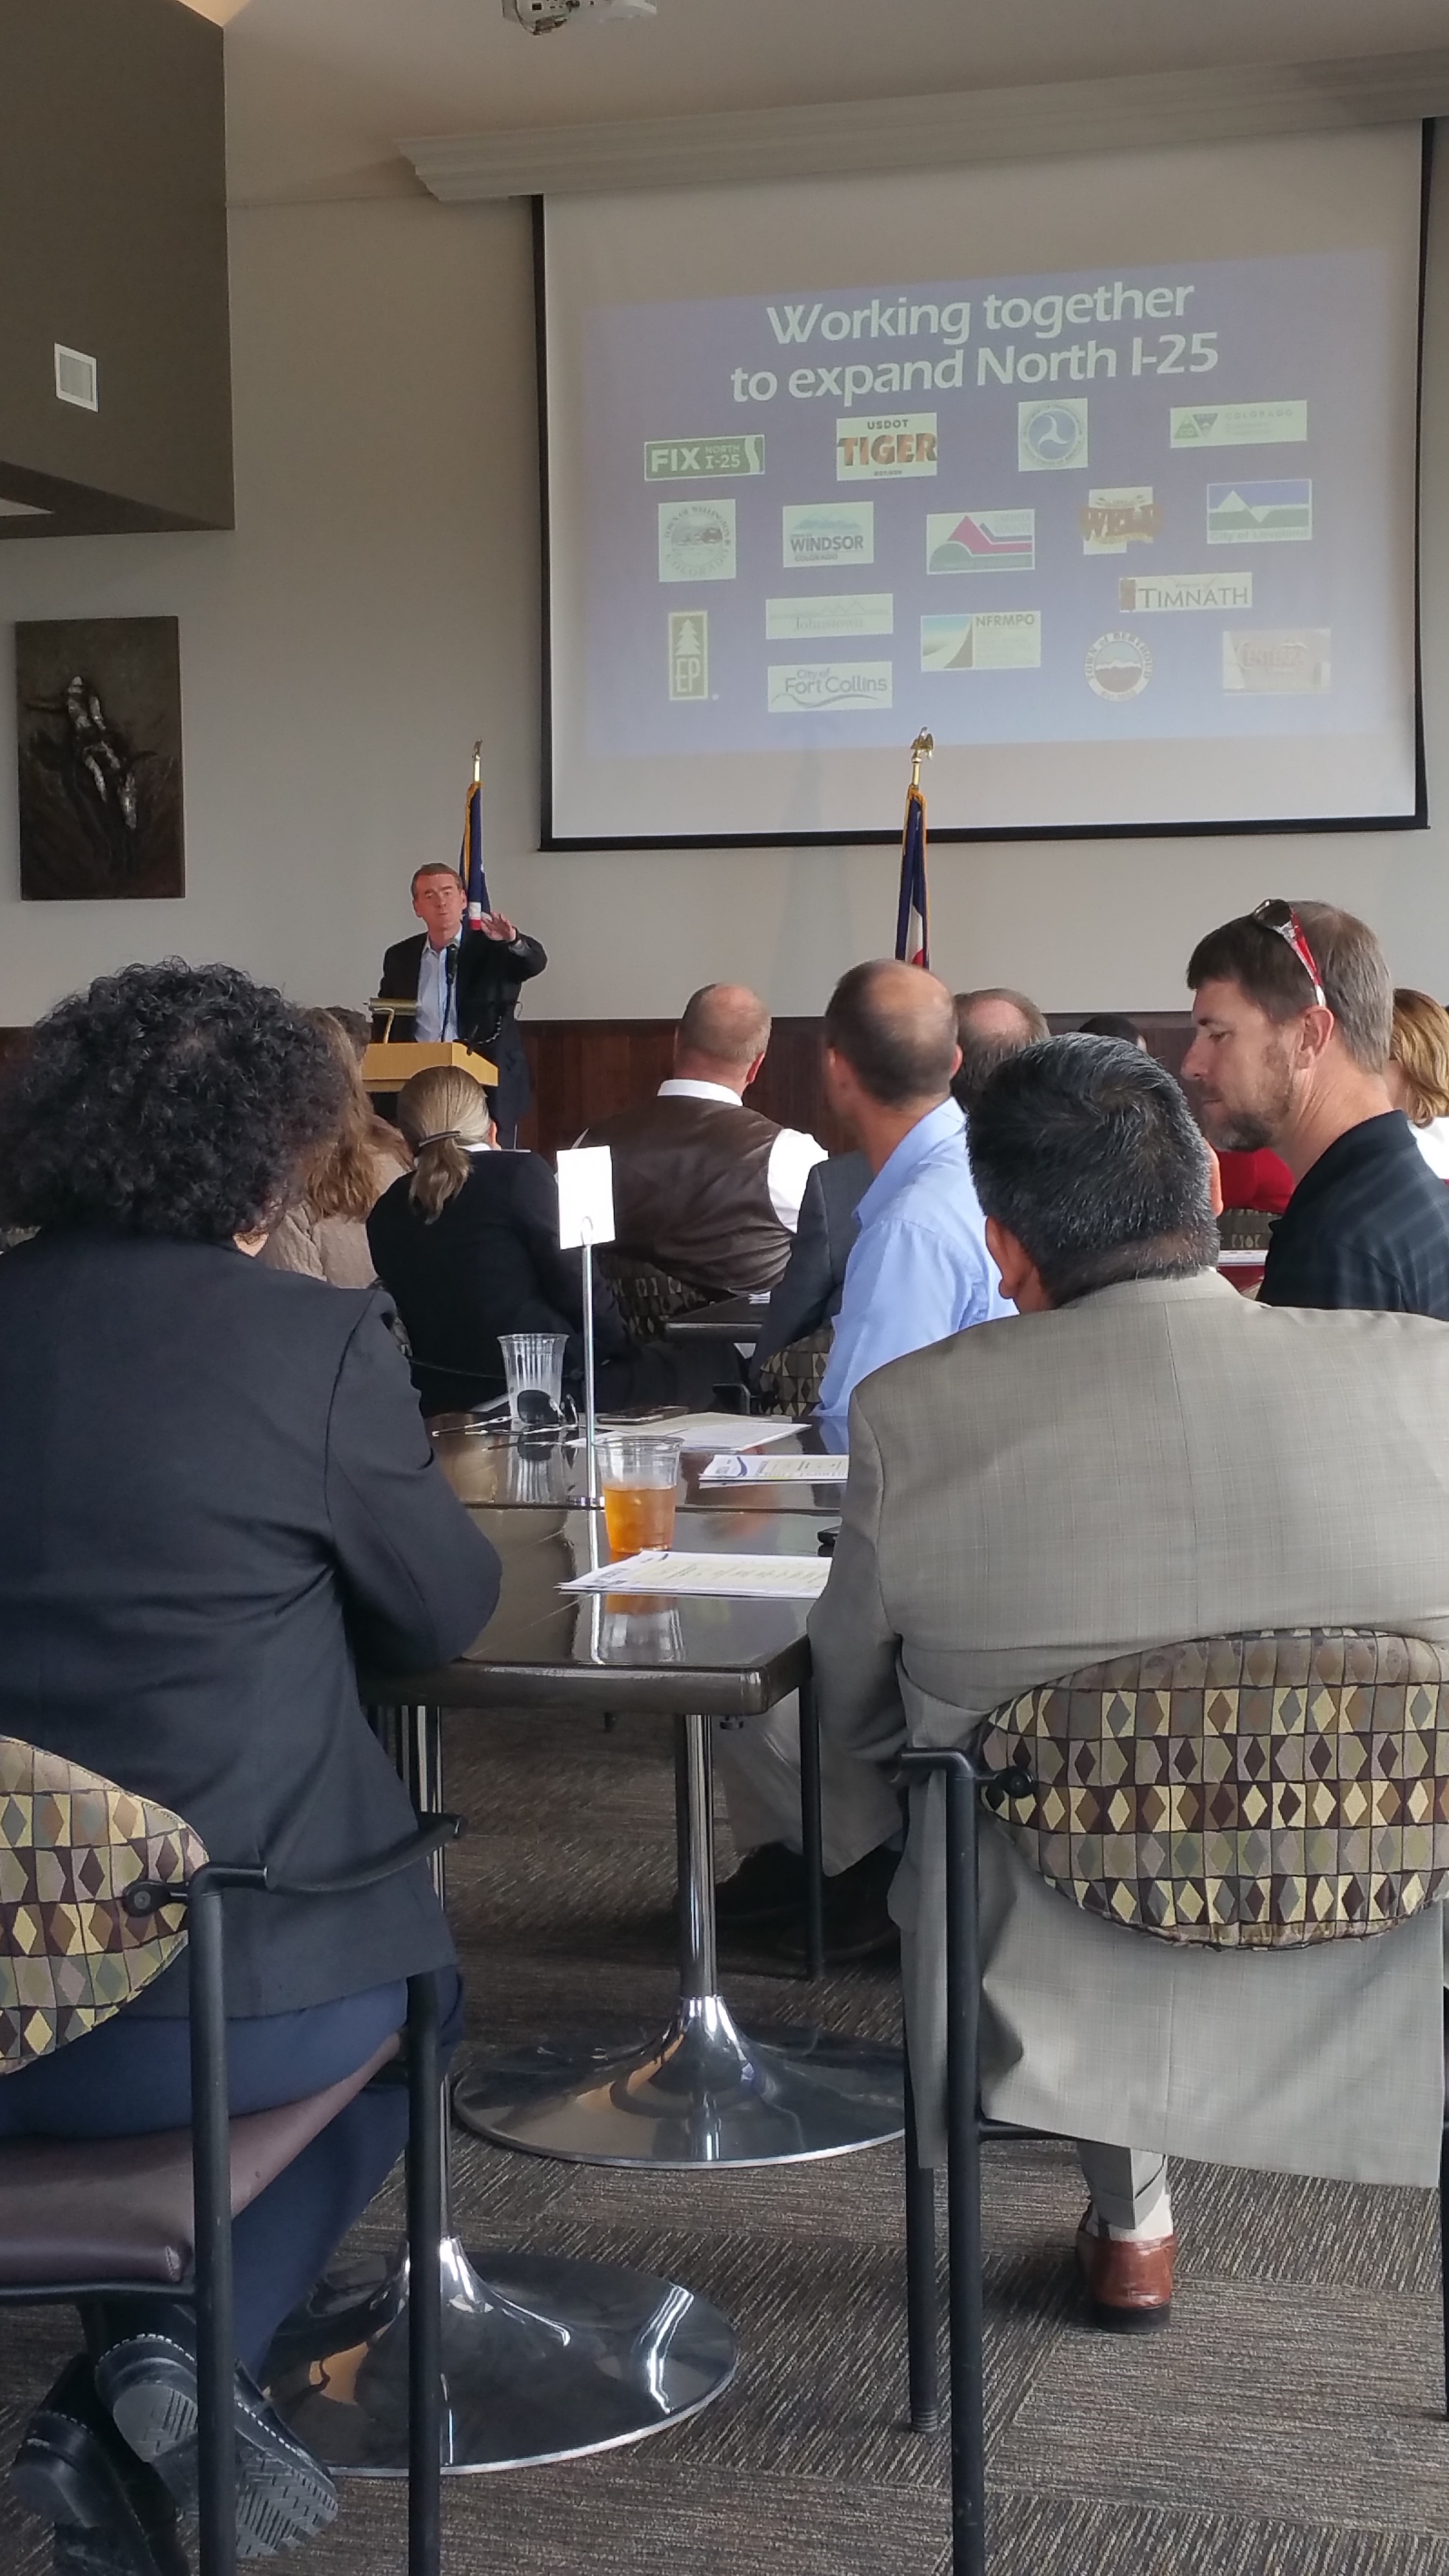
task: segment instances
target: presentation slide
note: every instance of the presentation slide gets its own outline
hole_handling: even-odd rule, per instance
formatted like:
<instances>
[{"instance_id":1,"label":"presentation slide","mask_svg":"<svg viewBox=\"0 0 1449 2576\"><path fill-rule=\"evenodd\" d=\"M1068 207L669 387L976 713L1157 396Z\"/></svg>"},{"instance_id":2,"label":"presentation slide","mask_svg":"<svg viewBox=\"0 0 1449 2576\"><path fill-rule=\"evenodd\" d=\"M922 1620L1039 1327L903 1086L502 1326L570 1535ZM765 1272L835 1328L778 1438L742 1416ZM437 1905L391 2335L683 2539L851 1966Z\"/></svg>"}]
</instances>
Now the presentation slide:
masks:
<instances>
[{"instance_id":1,"label":"presentation slide","mask_svg":"<svg viewBox=\"0 0 1449 2576\"><path fill-rule=\"evenodd\" d=\"M939 754L928 779L933 830L1049 831L1415 818L1416 792L1414 569L1420 136L1412 130L965 173L550 204L546 216L553 838L589 841L863 836L897 829L908 744L925 727ZM1056 240L1071 259L987 262L992 250Z\"/></svg>"}]
</instances>

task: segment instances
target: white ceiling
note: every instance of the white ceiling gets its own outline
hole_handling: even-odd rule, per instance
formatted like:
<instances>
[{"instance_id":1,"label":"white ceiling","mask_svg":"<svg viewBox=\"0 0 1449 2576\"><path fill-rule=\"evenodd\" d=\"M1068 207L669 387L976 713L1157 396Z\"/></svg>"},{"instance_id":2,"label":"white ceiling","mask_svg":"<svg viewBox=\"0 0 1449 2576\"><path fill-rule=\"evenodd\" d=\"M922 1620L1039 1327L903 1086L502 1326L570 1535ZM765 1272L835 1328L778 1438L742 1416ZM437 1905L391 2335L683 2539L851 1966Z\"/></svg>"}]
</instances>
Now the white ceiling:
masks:
<instances>
[{"instance_id":1,"label":"white ceiling","mask_svg":"<svg viewBox=\"0 0 1449 2576\"><path fill-rule=\"evenodd\" d=\"M1386 54L1441 47L1449 30L1449 0L1098 0L756 0L659 0L656 22L584 25L537 38L504 21L499 0L187 0L226 28L231 197L240 203L416 191L418 183L398 154L396 138L963 90L1136 72Z\"/></svg>"}]
</instances>

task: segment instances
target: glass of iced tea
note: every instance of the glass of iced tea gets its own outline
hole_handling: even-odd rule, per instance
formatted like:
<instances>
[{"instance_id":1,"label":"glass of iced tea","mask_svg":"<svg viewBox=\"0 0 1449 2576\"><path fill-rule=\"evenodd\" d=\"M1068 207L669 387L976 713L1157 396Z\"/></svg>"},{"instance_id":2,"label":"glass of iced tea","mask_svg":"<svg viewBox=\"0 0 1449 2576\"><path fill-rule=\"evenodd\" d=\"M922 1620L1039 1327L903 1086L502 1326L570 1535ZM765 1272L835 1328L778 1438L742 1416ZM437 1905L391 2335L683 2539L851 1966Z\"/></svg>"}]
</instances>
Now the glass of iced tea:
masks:
<instances>
[{"instance_id":1,"label":"glass of iced tea","mask_svg":"<svg viewBox=\"0 0 1449 2576\"><path fill-rule=\"evenodd\" d=\"M597 1454L610 1552L616 1560L646 1549L669 1547L673 1539L681 1449L680 1439L659 1434L611 1433L599 1437Z\"/></svg>"}]
</instances>

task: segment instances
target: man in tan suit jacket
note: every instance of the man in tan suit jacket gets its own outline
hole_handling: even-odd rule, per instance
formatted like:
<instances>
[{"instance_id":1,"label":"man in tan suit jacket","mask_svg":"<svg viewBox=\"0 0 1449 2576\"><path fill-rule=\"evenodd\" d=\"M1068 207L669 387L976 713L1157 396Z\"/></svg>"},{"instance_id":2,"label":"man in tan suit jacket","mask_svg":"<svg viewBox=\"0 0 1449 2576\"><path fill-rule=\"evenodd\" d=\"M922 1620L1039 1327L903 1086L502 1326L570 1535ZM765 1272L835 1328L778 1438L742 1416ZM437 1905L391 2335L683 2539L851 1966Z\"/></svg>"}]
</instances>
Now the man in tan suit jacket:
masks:
<instances>
[{"instance_id":1,"label":"man in tan suit jacket","mask_svg":"<svg viewBox=\"0 0 1449 2576\"><path fill-rule=\"evenodd\" d=\"M1260 1308L1216 1277L1206 1154L1177 1085L1146 1056L1108 1040L1068 1038L1028 1049L995 1075L972 1122L971 1155L993 1255L1020 1312L894 1362L862 1383L851 1407L849 1486L829 1583L810 1620L823 1726L833 1754L852 1752L883 1777L903 1745L957 1744L1011 1695L1107 1656L1240 1629L1356 1624L1449 1641L1449 1326L1418 1316ZM1177 1945L1081 1912L987 1820L982 1833L983 2101L994 2116L1078 2137L1093 2203L1080 2249L1102 2323L1139 2304L1165 2314L1172 2276L1166 2154L1332 2176L1429 2184L1437 2175L1442 2106L1442 1950L1437 1908L1381 1935L1298 1950L1239 1951ZM907 1852L890 1900L900 1925L926 2157L939 2161L944 2039L943 1790L915 1791ZM1156 2289L1139 2301L1122 2283L1145 2247Z\"/></svg>"}]
</instances>

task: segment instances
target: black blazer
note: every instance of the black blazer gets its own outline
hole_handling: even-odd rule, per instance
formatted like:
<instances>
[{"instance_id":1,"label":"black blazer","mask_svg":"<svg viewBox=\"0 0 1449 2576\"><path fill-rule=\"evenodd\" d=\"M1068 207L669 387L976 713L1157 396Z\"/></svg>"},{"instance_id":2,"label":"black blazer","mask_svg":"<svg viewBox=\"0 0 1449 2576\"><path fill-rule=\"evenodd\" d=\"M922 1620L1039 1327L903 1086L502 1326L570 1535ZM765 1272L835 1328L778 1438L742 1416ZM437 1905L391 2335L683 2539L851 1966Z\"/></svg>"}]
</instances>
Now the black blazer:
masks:
<instances>
[{"instance_id":1,"label":"black blazer","mask_svg":"<svg viewBox=\"0 0 1449 2576\"><path fill-rule=\"evenodd\" d=\"M231 1248L164 1240L62 1234L38 1237L0 1258L0 1727L173 1807L197 1829L212 1858L266 1864L302 1880L341 1870L405 1837L413 1816L402 1782L362 1716L352 1657L397 1672L438 1666L472 1642L496 1605L499 1563L436 1467L382 1297L270 1269ZM361 1895L306 1904L241 1895L227 1899L228 2007L237 2016L286 2012L386 1984L451 1958L451 1943L425 1867ZM171 1970L139 1999L141 2014L185 2010L185 1981Z\"/></svg>"},{"instance_id":2,"label":"black blazer","mask_svg":"<svg viewBox=\"0 0 1449 2576\"><path fill-rule=\"evenodd\" d=\"M819 1329L839 1312L846 1266L858 1231L856 1209L873 1176L864 1153L847 1153L816 1164L808 1175L794 1240L786 1270L775 1287L755 1348L752 1369L791 1343Z\"/></svg>"},{"instance_id":3,"label":"black blazer","mask_svg":"<svg viewBox=\"0 0 1449 2576\"><path fill-rule=\"evenodd\" d=\"M458 945L457 1018L460 1040L497 1064L499 1079L495 1096L495 1114L501 1136L508 1142L533 1098L527 1063L514 1014L521 985L545 970L548 958L540 943L522 935L512 947L464 926ZM391 946L385 953L377 994L383 999L416 1000L425 931ZM398 1026L394 1035L405 1039L412 1034L411 1024Z\"/></svg>"},{"instance_id":4,"label":"black blazer","mask_svg":"<svg viewBox=\"0 0 1449 2576\"><path fill-rule=\"evenodd\" d=\"M582 1379L582 1266L579 1252L559 1249L557 1183L550 1166L535 1154L484 1151L473 1155L470 1179L432 1222L411 1205L406 1174L375 1205L366 1223L376 1271L396 1303L414 1353L413 1376L425 1414L483 1404L505 1390L499 1334L528 1331L569 1335L564 1372L576 1391ZM633 1351L610 1290L595 1271L595 1349L599 1363L627 1359Z\"/></svg>"}]
</instances>

